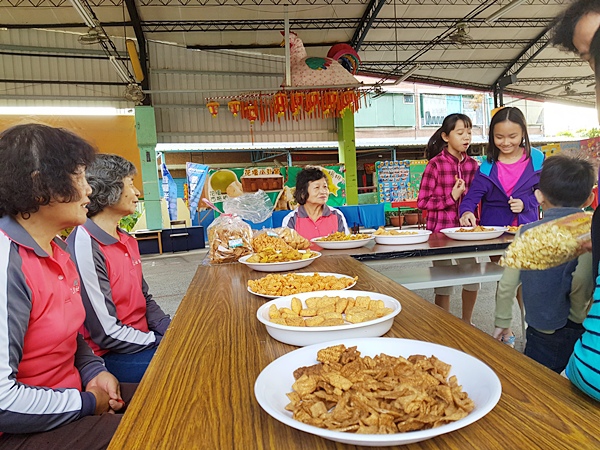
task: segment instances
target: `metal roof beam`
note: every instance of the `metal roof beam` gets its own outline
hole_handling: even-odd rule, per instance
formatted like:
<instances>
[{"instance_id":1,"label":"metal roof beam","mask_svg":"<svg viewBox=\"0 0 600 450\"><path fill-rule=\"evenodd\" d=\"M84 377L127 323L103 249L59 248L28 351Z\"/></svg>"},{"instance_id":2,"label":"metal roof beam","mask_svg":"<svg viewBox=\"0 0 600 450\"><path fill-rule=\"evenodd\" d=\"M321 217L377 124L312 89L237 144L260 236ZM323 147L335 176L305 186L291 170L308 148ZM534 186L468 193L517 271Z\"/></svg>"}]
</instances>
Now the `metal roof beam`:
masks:
<instances>
[{"instance_id":1,"label":"metal roof beam","mask_svg":"<svg viewBox=\"0 0 600 450\"><path fill-rule=\"evenodd\" d=\"M148 75L148 65L147 46L145 36L142 27L140 18L134 0L125 0L125 2L138 44L139 54L139 59L144 77L144 79L140 82L142 90L150 90L150 78ZM151 95L147 95L142 101L142 105L151 106Z\"/></svg>"},{"instance_id":2,"label":"metal roof beam","mask_svg":"<svg viewBox=\"0 0 600 450\"><path fill-rule=\"evenodd\" d=\"M504 68L512 60L450 60L446 61L442 60L426 61L419 60L410 64L410 66L419 65L421 69L477 69ZM532 61L528 67L564 67L583 66L588 64L578 58L567 58L563 59L548 59ZM388 71L398 65L398 61L381 61L377 62L361 62L361 70L382 71Z\"/></svg>"},{"instance_id":3,"label":"metal roof beam","mask_svg":"<svg viewBox=\"0 0 600 450\"><path fill-rule=\"evenodd\" d=\"M229 31L263 31L267 30L278 31L283 29L284 21L279 19L271 20L230 20L212 21L208 20L186 21L143 21L142 25L144 32L199 32L216 31L220 32ZM382 18L373 20L371 27L375 29L379 28L420 29L451 28L463 19L458 18L452 19L443 18L439 19ZM355 18L317 18L313 19L290 19L290 29L299 30L356 29L360 24L360 20ZM503 18L489 24L482 19L469 19L469 28L495 28L504 29L508 28L547 27L554 18L505 19Z\"/></svg>"},{"instance_id":4,"label":"metal roof beam","mask_svg":"<svg viewBox=\"0 0 600 450\"><path fill-rule=\"evenodd\" d=\"M362 44L374 21L381 9L385 4L386 0L370 0L369 4L366 9L360 21L350 42L350 45L358 52L360 49Z\"/></svg>"},{"instance_id":5,"label":"metal roof beam","mask_svg":"<svg viewBox=\"0 0 600 450\"><path fill-rule=\"evenodd\" d=\"M182 7L191 6L267 6L270 4L276 6L281 6L281 0L197 0L193 3L188 0L139 0L140 6L156 6L160 7L171 6ZM294 6L355 5L366 5L370 0L288 0L290 5ZM68 6L68 0L20 0L4 2L10 7L61 7ZM443 6L447 5L451 6L459 3L458 0L396 0L398 4L408 6L412 5L419 6L428 5ZM551 4L564 5L566 0L528 0L526 4L533 5L546 5ZM118 6L122 2L118 0L93 0L93 5L97 7L108 6ZM474 5L483 3L487 0L460 0L460 5Z\"/></svg>"}]
</instances>

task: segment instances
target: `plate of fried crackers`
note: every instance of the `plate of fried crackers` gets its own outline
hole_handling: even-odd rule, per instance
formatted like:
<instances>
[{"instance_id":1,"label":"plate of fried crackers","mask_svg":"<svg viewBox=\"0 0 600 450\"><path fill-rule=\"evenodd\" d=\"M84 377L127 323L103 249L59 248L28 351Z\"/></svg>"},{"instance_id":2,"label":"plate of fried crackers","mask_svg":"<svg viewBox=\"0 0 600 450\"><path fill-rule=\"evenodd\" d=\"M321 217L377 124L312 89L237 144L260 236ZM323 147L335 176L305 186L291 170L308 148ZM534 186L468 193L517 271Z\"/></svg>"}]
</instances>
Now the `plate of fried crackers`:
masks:
<instances>
[{"instance_id":1,"label":"plate of fried crackers","mask_svg":"<svg viewBox=\"0 0 600 450\"><path fill-rule=\"evenodd\" d=\"M522 225L518 225L520 226L507 226L506 229L507 227L506 233L509 234L516 235L516 234L520 229Z\"/></svg>"},{"instance_id":2,"label":"plate of fried crackers","mask_svg":"<svg viewBox=\"0 0 600 450\"><path fill-rule=\"evenodd\" d=\"M350 249L362 247L372 241L375 238L369 234L346 234L342 232L336 232L327 236L323 236L311 239L310 241L315 244L324 249Z\"/></svg>"},{"instance_id":3,"label":"plate of fried crackers","mask_svg":"<svg viewBox=\"0 0 600 450\"><path fill-rule=\"evenodd\" d=\"M280 297L263 304L257 311L257 319L266 326L267 331L274 339L290 345L303 346L338 339L357 337L378 337L386 333L392 326L395 317L401 310L400 302L394 298L377 292L348 290L310 292Z\"/></svg>"},{"instance_id":4,"label":"plate of fried crackers","mask_svg":"<svg viewBox=\"0 0 600 450\"><path fill-rule=\"evenodd\" d=\"M319 272L314 272L310 273L289 273L284 275L276 273L267 275L259 279L248 281L248 291L253 294L263 297L271 299L294 294L325 290L344 290L352 288L357 282L358 277L352 277L343 274Z\"/></svg>"},{"instance_id":5,"label":"plate of fried crackers","mask_svg":"<svg viewBox=\"0 0 600 450\"><path fill-rule=\"evenodd\" d=\"M427 241L432 233L430 230L408 230L392 229L386 230L385 228L381 227L373 233L373 235L377 244L388 245L399 245L423 243Z\"/></svg>"},{"instance_id":6,"label":"plate of fried crackers","mask_svg":"<svg viewBox=\"0 0 600 450\"><path fill-rule=\"evenodd\" d=\"M268 250L268 251L256 253L242 257L238 261L256 271L269 272L280 272L294 270L306 267L322 255L318 252L307 250L293 250L295 253L292 259L281 261L280 257L284 259L290 255L285 255L278 251Z\"/></svg>"},{"instance_id":7,"label":"plate of fried crackers","mask_svg":"<svg viewBox=\"0 0 600 450\"><path fill-rule=\"evenodd\" d=\"M293 428L338 442L360 446L393 446L419 442L466 427L482 418L494 408L501 396L501 383L492 369L481 361L458 350L434 343L414 340L390 338L357 338L337 340L309 346L289 352L272 362L259 374L254 387L255 397L262 408L275 419ZM388 373L383 379L375 374Z\"/></svg>"},{"instance_id":8,"label":"plate of fried crackers","mask_svg":"<svg viewBox=\"0 0 600 450\"><path fill-rule=\"evenodd\" d=\"M473 227L460 227L446 228L439 231L448 237L455 240L485 240L497 238L507 231L507 226L479 226Z\"/></svg>"}]
</instances>

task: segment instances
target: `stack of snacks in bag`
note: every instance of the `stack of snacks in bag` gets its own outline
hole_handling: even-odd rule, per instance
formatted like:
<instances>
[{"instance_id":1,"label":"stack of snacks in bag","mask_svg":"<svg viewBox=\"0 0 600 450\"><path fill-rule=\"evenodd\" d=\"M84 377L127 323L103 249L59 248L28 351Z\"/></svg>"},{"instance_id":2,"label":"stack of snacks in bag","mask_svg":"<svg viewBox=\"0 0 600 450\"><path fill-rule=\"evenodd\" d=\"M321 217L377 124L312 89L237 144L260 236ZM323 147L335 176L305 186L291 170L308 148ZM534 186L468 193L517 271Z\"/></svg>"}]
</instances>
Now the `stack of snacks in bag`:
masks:
<instances>
[{"instance_id":1,"label":"stack of snacks in bag","mask_svg":"<svg viewBox=\"0 0 600 450\"><path fill-rule=\"evenodd\" d=\"M213 221L209 226L207 231L209 244L209 255L212 263L220 263L235 262L241 257L252 253L252 232L251 227L238 216L234 214L222 214Z\"/></svg>"},{"instance_id":2,"label":"stack of snacks in bag","mask_svg":"<svg viewBox=\"0 0 600 450\"><path fill-rule=\"evenodd\" d=\"M583 245L591 240L591 227L592 213L581 212L547 222L529 229L517 236L507 249L505 254L500 261L500 265L513 268L527 270L542 270L558 266L581 255L585 251Z\"/></svg>"}]
</instances>

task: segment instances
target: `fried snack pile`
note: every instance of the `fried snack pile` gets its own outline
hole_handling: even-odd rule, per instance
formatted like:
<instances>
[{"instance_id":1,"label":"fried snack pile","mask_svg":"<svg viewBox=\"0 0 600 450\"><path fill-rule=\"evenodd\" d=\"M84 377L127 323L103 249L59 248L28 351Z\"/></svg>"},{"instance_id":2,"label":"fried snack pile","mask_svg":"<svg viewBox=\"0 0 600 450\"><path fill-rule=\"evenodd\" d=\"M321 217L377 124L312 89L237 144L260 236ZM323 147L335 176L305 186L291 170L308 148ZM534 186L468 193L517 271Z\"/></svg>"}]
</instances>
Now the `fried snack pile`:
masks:
<instances>
[{"instance_id":1,"label":"fried snack pile","mask_svg":"<svg viewBox=\"0 0 600 450\"><path fill-rule=\"evenodd\" d=\"M271 322L282 325L304 327L319 327L343 325L347 322L355 324L375 319L389 314L394 311L386 306L382 300L373 300L368 296L357 296L356 299L350 298L322 296L324 297L312 297L305 300L306 309L298 298L292 298L290 308L278 308L274 303L269 309L269 317Z\"/></svg>"},{"instance_id":2,"label":"fried snack pile","mask_svg":"<svg viewBox=\"0 0 600 450\"><path fill-rule=\"evenodd\" d=\"M464 418L474 409L474 403L462 389L455 376L448 377L451 366L439 360L434 356L412 355L407 359L383 354L373 357L361 357L356 347L346 348L343 344L320 350L317 355L318 364L297 369L294 373L295 382L292 387L293 391L287 394L290 402L285 408L293 413L293 418L307 424L331 430L367 434L390 434L432 428Z\"/></svg>"},{"instance_id":3,"label":"fried snack pile","mask_svg":"<svg viewBox=\"0 0 600 450\"><path fill-rule=\"evenodd\" d=\"M495 231L494 228L487 228L479 225L472 228L461 228L455 231L458 232L491 232Z\"/></svg>"},{"instance_id":4,"label":"fried snack pile","mask_svg":"<svg viewBox=\"0 0 600 450\"><path fill-rule=\"evenodd\" d=\"M380 227L372 234L382 236L400 236L413 235L417 235L418 233L419 232L411 231L386 230L384 227Z\"/></svg>"},{"instance_id":5,"label":"fried snack pile","mask_svg":"<svg viewBox=\"0 0 600 450\"><path fill-rule=\"evenodd\" d=\"M517 226L508 226L507 228L507 232L512 233L516 233L521 227L521 225Z\"/></svg>"},{"instance_id":6,"label":"fried snack pile","mask_svg":"<svg viewBox=\"0 0 600 450\"><path fill-rule=\"evenodd\" d=\"M331 275L323 276L317 273L310 275L302 275L291 273L285 275L277 274L270 274L257 280L248 280L248 286L253 292L265 295L276 296L285 296L289 295L322 290L342 290L347 288L356 282L358 277L351 278L349 277L338 278Z\"/></svg>"},{"instance_id":7,"label":"fried snack pile","mask_svg":"<svg viewBox=\"0 0 600 450\"><path fill-rule=\"evenodd\" d=\"M318 255L314 252L308 251L301 252L294 249L290 249L286 251L277 251L271 248L266 248L265 250L255 253L247 259L247 262L254 263L266 263L287 262L308 259Z\"/></svg>"},{"instance_id":8,"label":"fried snack pile","mask_svg":"<svg viewBox=\"0 0 600 450\"><path fill-rule=\"evenodd\" d=\"M581 212L547 222L529 229L517 237L509 246L500 261L500 265L513 268L531 270L542 270L560 265L581 255L583 251L582 244L590 239L592 213Z\"/></svg>"},{"instance_id":9,"label":"fried snack pile","mask_svg":"<svg viewBox=\"0 0 600 450\"><path fill-rule=\"evenodd\" d=\"M295 249L286 243L282 238L270 235L266 233L262 233L255 235L252 241L252 245L254 252L260 252L269 249L284 252L282 253L287 253Z\"/></svg>"},{"instance_id":10,"label":"fried snack pile","mask_svg":"<svg viewBox=\"0 0 600 450\"><path fill-rule=\"evenodd\" d=\"M241 257L252 253L252 247L251 243L252 237L252 231L250 226L242 220L239 216L227 214L222 214L213 221L209 226L207 231L210 250L209 255L212 263L220 263L235 262Z\"/></svg>"},{"instance_id":11,"label":"fried snack pile","mask_svg":"<svg viewBox=\"0 0 600 450\"><path fill-rule=\"evenodd\" d=\"M369 234L346 234L342 232L336 232L324 237L315 240L318 241L341 241L356 240L367 239L371 237Z\"/></svg>"},{"instance_id":12,"label":"fried snack pile","mask_svg":"<svg viewBox=\"0 0 600 450\"><path fill-rule=\"evenodd\" d=\"M308 249L310 246L310 241L305 238L299 234L294 230L287 227L282 227L274 230L288 245L295 249L302 250Z\"/></svg>"}]
</instances>

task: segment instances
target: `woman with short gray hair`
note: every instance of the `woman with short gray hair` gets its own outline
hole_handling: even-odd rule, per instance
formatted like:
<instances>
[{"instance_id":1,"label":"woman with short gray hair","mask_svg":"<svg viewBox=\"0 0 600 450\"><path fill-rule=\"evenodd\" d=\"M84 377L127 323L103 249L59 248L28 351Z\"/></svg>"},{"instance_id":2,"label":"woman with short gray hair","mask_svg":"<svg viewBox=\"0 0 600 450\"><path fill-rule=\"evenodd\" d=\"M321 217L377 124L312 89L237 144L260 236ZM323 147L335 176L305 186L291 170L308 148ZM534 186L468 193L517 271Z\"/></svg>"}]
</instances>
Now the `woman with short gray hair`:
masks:
<instances>
[{"instance_id":1,"label":"woman with short gray hair","mask_svg":"<svg viewBox=\"0 0 600 450\"><path fill-rule=\"evenodd\" d=\"M67 239L80 274L82 298L86 312L83 336L96 354L104 358L107 369L122 382L139 382L170 323L170 317L163 312L148 292L148 286L143 277L138 245L135 239L118 227L122 218L135 212L140 193L132 181L137 171L131 162L117 155L100 154L87 169L86 178L92 189L86 223L76 228Z\"/></svg>"}]
</instances>

